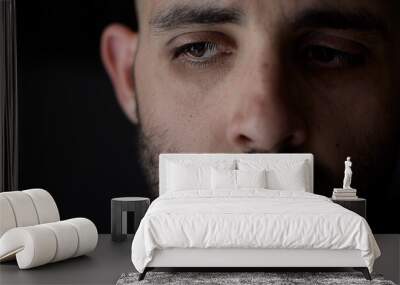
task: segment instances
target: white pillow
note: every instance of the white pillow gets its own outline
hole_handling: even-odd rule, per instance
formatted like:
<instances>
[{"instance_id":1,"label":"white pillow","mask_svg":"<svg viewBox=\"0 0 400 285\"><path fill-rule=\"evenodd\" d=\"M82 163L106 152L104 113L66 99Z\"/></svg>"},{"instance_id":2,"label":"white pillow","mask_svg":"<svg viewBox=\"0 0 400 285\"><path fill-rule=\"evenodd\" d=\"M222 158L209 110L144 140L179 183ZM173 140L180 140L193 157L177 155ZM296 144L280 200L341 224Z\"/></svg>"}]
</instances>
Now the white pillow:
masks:
<instances>
[{"instance_id":1,"label":"white pillow","mask_svg":"<svg viewBox=\"0 0 400 285\"><path fill-rule=\"evenodd\" d=\"M212 168L211 171L211 188L214 190L223 189L227 189L232 190L236 189L236 170L232 170L218 169Z\"/></svg>"},{"instance_id":2,"label":"white pillow","mask_svg":"<svg viewBox=\"0 0 400 285\"><path fill-rule=\"evenodd\" d=\"M266 188L267 184L266 175L266 170L219 170L213 168L211 171L211 186L213 190L238 190L241 188Z\"/></svg>"},{"instance_id":3,"label":"white pillow","mask_svg":"<svg viewBox=\"0 0 400 285\"><path fill-rule=\"evenodd\" d=\"M166 185L167 191L180 191L197 189L198 190L211 190L211 168L220 169L235 169L236 164L236 160L218 160L214 161L195 159L187 159L185 160L180 160L168 161L166 165L167 169L166 170L167 177L166 178Z\"/></svg>"},{"instance_id":4,"label":"white pillow","mask_svg":"<svg viewBox=\"0 0 400 285\"><path fill-rule=\"evenodd\" d=\"M263 170L236 170L236 176L237 188L267 188L267 172L264 168Z\"/></svg>"},{"instance_id":5,"label":"white pillow","mask_svg":"<svg viewBox=\"0 0 400 285\"><path fill-rule=\"evenodd\" d=\"M173 163L169 163L168 168L167 189L173 191L180 191L198 189L210 189L210 167L204 167L186 166L178 164Z\"/></svg>"},{"instance_id":6,"label":"white pillow","mask_svg":"<svg viewBox=\"0 0 400 285\"><path fill-rule=\"evenodd\" d=\"M248 160L238 160L238 170L252 170L259 169L257 170L267 169L267 188L277 190L305 191L308 189L310 189L309 172L307 160L282 160L270 161L256 160L252 161Z\"/></svg>"},{"instance_id":7,"label":"white pillow","mask_svg":"<svg viewBox=\"0 0 400 285\"><path fill-rule=\"evenodd\" d=\"M309 177L307 164L306 161L297 161L299 162L284 163L280 166L279 164L274 167L270 168L267 175L268 183L269 188L274 189L285 190L302 191L306 191L309 187L308 177Z\"/></svg>"}]
</instances>

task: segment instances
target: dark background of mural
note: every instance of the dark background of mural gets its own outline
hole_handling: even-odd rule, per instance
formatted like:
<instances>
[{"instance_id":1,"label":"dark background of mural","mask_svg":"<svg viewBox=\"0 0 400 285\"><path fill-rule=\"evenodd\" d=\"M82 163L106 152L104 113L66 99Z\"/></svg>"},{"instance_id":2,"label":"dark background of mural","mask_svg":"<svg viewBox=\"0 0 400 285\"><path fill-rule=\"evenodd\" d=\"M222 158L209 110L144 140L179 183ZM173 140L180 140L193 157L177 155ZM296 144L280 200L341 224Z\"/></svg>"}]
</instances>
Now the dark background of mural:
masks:
<instances>
[{"instance_id":1,"label":"dark background of mural","mask_svg":"<svg viewBox=\"0 0 400 285\"><path fill-rule=\"evenodd\" d=\"M39 187L44 188L51 192L57 203L62 219L81 216L93 219L100 232L110 232L110 201L111 197L145 195L145 186L139 169L135 152L135 130L122 113L114 97L112 87L100 61L99 50L99 40L102 30L107 23L114 21L123 22L134 28L133 1L57 1L17 1L18 56L19 80L20 168L20 189Z\"/></svg>"},{"instance_id":2,"label":"dark background of mural","mask_svg":"<svg viewBox=\"0 0 400 285\"><path fill-rule=\"evenodd\" d=\"M135 142L135 130L122 113L114 97L112 87L101 63L99 52L99 42L102 29L110 22L122 22L135 29L134 9L132 0L113 1L109 0L63 1L39 0L41 1L17 1L19 91L20 155L20 189L39 187L44 188L51 192L57 202L62 219L80 216L89 218L94 221L100 232L110 232L110 198L121 196L146 196L146 188L138 163ZM395 218L398 214L396 199L381 199L373 211L369 208L368 214L374 221L372 228L375 232L393 233L399 230L399 223ZM399 185L392 188L400 189Z\"/></svg>"}]
</instances>

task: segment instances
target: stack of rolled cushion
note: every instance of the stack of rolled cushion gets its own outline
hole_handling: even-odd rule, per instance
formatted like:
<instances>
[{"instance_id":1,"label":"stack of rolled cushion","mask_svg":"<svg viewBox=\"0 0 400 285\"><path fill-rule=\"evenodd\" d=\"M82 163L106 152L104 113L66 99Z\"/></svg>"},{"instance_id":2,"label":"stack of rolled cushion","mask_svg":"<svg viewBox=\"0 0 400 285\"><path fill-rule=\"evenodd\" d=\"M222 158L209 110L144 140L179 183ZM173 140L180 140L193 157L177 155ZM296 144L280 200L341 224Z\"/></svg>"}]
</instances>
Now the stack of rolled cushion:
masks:
<instances>
[{"instance_id":1,"label":"stack of rolled cushion","mask_svg":"<svg viewBox=\"0 0 400 285\"><path fill-rule=\"evenodd\" d=\"M16 259L20 269L27 269L62 260L86 254L92 251L96 248L98 237L96 226L89 220L85 218L77 218L61 221L56 203L50 194L46 191L42 189L31 189L29 190L4 192L0 193L0 262Z\"/></svg>"}]
</instances>

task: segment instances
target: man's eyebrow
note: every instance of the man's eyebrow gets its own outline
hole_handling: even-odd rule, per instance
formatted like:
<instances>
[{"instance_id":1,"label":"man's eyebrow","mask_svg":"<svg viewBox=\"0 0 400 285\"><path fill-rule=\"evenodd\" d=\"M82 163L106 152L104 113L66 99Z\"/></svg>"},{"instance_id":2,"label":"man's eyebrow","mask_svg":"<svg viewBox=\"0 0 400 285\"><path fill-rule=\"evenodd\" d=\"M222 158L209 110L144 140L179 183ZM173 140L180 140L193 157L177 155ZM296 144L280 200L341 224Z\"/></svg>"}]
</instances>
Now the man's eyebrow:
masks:
<instances>
[{"instance_id":1,"label":"man's eyebrow","mask_svg":"<svg viewBox=\"0 0 400 285\"><path fill-rule=\"evenodd\" d=\"M388 30L387 26L383 20L363 9L352 11L326 10L311 9L305 11L295 18L292 24L298 28L329 28L343 30L350 29L364 31L378 31L386 34Z\"/></svg>"},{"instance_id":2,"label":"man's eyebrow","mask_svg":"<svg viewBox=\"0 0 400 285\"><path fill-rule=\"evenodd\" d=\"M162 31L171 30L190 25L199 24L226 24L224 23L241 24L243 17L243 13L240 9L232 7L224 7L214 6L210 5L195 6L185 5L175 5L164 11L158 13L150 20L150 24L154 29Z\"/></svg>"}]
</instances>

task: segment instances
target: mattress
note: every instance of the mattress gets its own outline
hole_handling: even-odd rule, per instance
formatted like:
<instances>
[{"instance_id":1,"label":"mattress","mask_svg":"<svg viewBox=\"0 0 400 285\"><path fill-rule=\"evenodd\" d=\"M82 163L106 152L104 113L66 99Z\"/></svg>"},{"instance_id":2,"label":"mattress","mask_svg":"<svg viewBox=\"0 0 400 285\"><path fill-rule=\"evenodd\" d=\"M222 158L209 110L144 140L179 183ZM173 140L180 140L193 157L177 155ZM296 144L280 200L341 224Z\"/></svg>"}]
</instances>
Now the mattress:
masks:
<instances>
[{"instance_id":1,"label":"mattress","mask_svg":"<svg viewBox=\"0 0 400 285\"><path fill-rule=\"evenodd\" d=\"M215 192L210 191L190 190L165 193L152 202L135 235L132 245L132 261L136 269L141 273L152 258L156 249L179 248L247 248L292 249L358 249L367 266L372 273L374 260L380 255L380 251L372 234L370 227L364 218L334 203L326 197L306 192L257 189L243 189L239 191L232 191L228 190Z\"/></svg>"}]
</instances>

